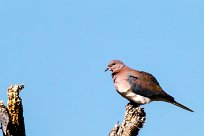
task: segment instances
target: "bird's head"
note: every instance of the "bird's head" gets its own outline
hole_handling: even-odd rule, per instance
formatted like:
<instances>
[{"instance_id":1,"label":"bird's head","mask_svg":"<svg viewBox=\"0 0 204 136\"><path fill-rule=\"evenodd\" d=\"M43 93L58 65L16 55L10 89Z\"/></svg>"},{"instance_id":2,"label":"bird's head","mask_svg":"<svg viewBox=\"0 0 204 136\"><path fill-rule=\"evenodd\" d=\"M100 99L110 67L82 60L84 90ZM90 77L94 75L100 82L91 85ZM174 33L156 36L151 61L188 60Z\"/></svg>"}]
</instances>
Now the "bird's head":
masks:
<instances>
[{"instance_id":1,"label":"bird's head","mask_svg":"<svg viewBox=\"0 0 204 136\"><path fill-rule=\"evenodd\" d=\"M109 71L107 70L112 71L112 73L116 73L120 71L125 65L122 61L118 60L113 60L108 63L108 68L104 71Z\"/></svg>"}]
</instances>

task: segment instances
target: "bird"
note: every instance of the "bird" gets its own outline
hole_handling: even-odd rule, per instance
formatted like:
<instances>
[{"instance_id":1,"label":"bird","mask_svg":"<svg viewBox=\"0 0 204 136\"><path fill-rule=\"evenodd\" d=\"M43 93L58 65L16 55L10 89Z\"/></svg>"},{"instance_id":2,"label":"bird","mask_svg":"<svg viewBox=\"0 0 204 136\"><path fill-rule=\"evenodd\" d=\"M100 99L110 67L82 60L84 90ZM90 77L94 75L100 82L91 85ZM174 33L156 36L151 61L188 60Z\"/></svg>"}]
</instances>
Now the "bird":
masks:
<instances>
[{"instance_id":1,"label":"bird","mask_svg":"<svg viewBox=\"0 0 204 136\"><path fill-rule=\"evenodd\" d=\"M133 69L125 65L122 61L118 60L111 60L108 64L108 68L104 71L111 71L112 73L112 77L114 86L116 90L121 96L134 103L134 104L141 105L147 104L154 101L161 101L165 102L170 103L186 110L191 112L195 112L194 111L176 101L172 96L168 94L164 91L155 77L151 74L146 72Z\"/></svg>"}]
</instances>

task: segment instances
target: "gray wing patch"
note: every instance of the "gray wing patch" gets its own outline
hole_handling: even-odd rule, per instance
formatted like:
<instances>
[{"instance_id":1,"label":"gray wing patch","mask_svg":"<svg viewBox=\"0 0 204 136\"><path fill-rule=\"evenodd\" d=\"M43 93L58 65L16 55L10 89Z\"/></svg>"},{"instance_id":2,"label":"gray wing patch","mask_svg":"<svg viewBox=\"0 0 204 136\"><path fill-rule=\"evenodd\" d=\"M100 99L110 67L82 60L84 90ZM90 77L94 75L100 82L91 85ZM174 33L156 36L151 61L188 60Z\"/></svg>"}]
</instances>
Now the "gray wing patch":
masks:
<instances>
[{"instance_id":1,"label":"gray wing patch","mask_svg":"<svg viewBox=\"0 0 204 136\"><path fill-rule=\"evenodd\" d=\"M158 93L156 93L148 89L143 87L142 82L138 81L139 80L138 77L130 75L129 76L128 81L130 84L133 92L139 95L150 98L154 97L158 95L160 94Z\"/></svg>"}]
</instances>

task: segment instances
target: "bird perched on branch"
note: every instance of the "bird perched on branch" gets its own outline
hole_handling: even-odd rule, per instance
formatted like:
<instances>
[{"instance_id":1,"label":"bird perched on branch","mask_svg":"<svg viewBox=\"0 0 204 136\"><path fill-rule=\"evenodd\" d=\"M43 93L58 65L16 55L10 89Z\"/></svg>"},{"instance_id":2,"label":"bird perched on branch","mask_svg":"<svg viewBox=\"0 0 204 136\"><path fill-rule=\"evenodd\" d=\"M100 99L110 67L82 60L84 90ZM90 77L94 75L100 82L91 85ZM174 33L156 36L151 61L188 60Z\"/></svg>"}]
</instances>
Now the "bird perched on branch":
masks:
<instances>
[{"instance_id":1,"label":"bird perched on branch","mask_svg":"<svg viewBox=\"0 0 204 136\"><path fill-rule=\"evenodd\" d=\"M153 101L164 101L175 105L188 111L193 112L191 109L175 101L175 99L171 96L166 93L160 86L158 82L154 76L146 72L135 70L127 66L122 62L119 60L113 60L108 64L108 68L104 71L111 71L115 89L116 89L119 94L130 101L137 104L141 105L149 103Z\"/></svg>"}]
</instances>

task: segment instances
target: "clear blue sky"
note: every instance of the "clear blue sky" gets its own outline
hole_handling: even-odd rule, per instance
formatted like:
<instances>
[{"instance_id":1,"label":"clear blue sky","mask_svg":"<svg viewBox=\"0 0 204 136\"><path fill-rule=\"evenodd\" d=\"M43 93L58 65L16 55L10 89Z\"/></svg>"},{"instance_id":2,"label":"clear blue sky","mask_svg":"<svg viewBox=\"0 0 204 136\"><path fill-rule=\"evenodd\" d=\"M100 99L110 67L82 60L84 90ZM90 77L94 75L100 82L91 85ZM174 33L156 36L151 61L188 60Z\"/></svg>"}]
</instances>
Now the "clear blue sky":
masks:
<instances>
[{"instance_id":1,"label":"clear blue sky","mask_svg":"<svg viewBox=\"0 0 204 136\"><path fill-rule=\"evenodd\" d=\"M146 126L140 131L140 136L170 136L174 135L181 136L203 135L204 123L204 101L203 97L204 93L204 20L204 4L203 0L89 0L17 0L0 0L0 62L1 66L0 71L0 96L6 104L6 90L9 84L24 83L26 87L21 94L23 101L26 130L28 136L54 136L58 135L77 136L107 136L110 130L118 120L121 122L125 112L125 105L129 102L118 95L113 86L110 73L103 72L109 61L113 59L120 59L133 68L150 72L156 77L165 91L174 96L176 100L193 109L196 113L191 113L166 103L158 102L143 106L147 114Z\"/></svg>"}]
</instances>

